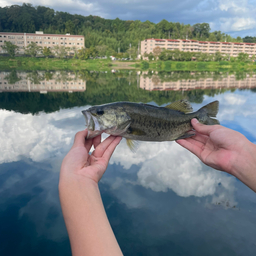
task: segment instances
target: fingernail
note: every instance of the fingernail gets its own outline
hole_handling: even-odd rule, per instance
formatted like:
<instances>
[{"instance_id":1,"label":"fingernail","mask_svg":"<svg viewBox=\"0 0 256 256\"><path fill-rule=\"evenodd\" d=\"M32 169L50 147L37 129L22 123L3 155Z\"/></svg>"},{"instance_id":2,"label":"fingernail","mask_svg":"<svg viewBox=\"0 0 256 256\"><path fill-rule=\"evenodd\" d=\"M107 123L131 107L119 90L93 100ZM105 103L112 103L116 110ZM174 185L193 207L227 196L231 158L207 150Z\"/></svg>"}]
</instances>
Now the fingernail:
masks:
<instances>
[{"instance_id":1,"label":"fingernail","mask_svg":"<svg viewBox=\"0 0 256 256\"><path fill-rule=\"evenodd\" d=\"M195 118L191 120L195 123L195 124L200 122Z\"/></svg>"}]
</instances>

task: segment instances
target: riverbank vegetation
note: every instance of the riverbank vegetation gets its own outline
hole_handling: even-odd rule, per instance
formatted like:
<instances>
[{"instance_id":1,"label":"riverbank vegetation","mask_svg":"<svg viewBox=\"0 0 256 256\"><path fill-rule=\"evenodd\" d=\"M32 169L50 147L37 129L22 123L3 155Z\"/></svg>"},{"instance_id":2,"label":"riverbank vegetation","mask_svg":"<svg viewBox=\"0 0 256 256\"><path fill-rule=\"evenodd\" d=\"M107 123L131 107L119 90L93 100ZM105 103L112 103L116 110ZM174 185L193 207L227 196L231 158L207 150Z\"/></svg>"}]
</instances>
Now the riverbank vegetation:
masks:
<instances>
[{"instance_id":1,"label":"riverbank vegetation","mask_svg":"<svg viewBox=\"0 0 256 256\"><path fill-rule=\"evenodd\" d=\"M20 57L12 58L0 56L0 70L7 70L11 69L22 70L73 70L86 69L95 70L110 69L111 65L111 60L107 59L90 59L86 60L63 58L65 59L51 58L47 58L25 57Z\"/></svg>"},{"instance_id":2,"label":"riverbank vegetation","mask_svg":"<svg viewBox=\"0 0 256 256\"><path fill-rule=\"evenodd\" d=\"M0 57L0 70L11 70L13 69L22 71L43 70L95 70L99 70L123 69L129 69L130 66L138 70L148 70L148 69L160 71L207 71L221 71L244 70L242 71L251 70L256 70L256 63L251 61L245 62L237 60L238 61L210 61L206 62L198 61L173 61L169 60L165 61L158 60L146 61L136 61L132 62L126 61L122 63L126 66L120 65L121 62L112 61L109 59L90 59L86 60L74 59L65 58L65 59L52 58L18 57L14 58L4 57Z\"/></svg>"}]
</instances>

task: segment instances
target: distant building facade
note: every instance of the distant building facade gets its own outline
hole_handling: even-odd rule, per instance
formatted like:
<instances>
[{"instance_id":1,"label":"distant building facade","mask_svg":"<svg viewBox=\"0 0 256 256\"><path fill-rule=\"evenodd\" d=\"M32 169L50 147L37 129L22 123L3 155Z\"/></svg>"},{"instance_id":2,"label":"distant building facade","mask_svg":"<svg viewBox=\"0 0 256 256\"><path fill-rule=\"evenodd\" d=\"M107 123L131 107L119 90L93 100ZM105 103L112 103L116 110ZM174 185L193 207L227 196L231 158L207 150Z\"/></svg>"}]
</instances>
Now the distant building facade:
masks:
<instances>
[{"instance_id":1,"label":"distant building facade","mask_svg":"<svg viewBox=\"0 0 256 256\"><path fill-rule=\"evenodd\" d=\"M28 46L30 43L35 42L37 45L42 47L42 48L46 47L51 49L55 46L62 46L69 47L71 52L73 47L77 50L84 48L84 36L80 35L73 35L67 34L63 35L59 34L45 34L41 31L36 31L36 33L18 33L4 32L0 32L0 53L5 53L7 52L2 49L2 45L3 47L5 41L8 41L18 46L19 48L20 49L16 52L23 55L24 51L24 48Z\"/></svg>"},{"instance_id":2,"label":"distant building facade","mask_svg":"<svg viewBox=\"0 0 256 256\"><path fill-rule=\"evenodd\" d=\"M178 91L184 91L198 89L208 89L231 88L256 88L256 75L248 76L243 80L236 80L235 75L231 75L227 77L223 77L223 78L219 80L215 80L214 78L200 78L199 80L193 79L186 79L188 80L183 79L176 81L161 82L161 80L156 73L151 77L146 77L142 74L140 77L140 88L146 90L152 91L156 90L165 91L169 90ZM148 74L145 71L144 74Z\"/></svg>"},{"instance_id":3,"label":"distant building facade","mask_svg":"<svg viewBox=\"0 0 256 256\"><path fill-rule=\"evenodd\" d=\"M240 52L247 53L251 57L256 54L256 43L245 43L223 42L201 41L192 40L168 39L156 39L152 38L150 39L146 39L141 42L141 54L144 58L145 53L149 54L155 47L159 47L162 49L173 50L177 50L187 52L201 52L210 54L214 54L216 52L220 52L223 54L229 54L230 56L237 57Z\"/></svg>"},{"instance_id":4,"label":"distant building facade","mask_svg":"<svg viewBox=\"0 0 256 256\"><path fill-rule=\"evenodd\" d=\"M42 93L53 92L82 92L86 90L86 81L81 80L76 78L75 74L68 72L64 73L67 75L65 80L61 79L59 72L55 72L53 79L44 79L35 84L32 79L29 78L28 73L24 72L18 72L18 76L20 80L13 84L9 84L7 77L11 72L0 72L0 92L38 92ZM43 72L38 72L38 75L41 75L43 78Z\"/></svg>"}]
</instances>

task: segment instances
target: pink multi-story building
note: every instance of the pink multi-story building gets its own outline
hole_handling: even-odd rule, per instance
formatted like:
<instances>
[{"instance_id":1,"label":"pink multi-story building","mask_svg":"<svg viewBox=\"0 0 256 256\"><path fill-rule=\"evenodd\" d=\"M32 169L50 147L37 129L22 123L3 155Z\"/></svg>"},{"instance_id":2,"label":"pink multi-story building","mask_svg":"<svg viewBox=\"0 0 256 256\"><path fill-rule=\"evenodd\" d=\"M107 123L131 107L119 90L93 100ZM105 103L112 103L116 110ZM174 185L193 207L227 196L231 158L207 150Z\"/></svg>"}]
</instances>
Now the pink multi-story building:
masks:
<instances>
[{"instance_id":1,"label":"pink multi-story building","mask_svg":"<svg viewBox=\"0 0 256 256\"><path fill-rule=\"evenodd\" d=\"M201 41L194 40L178 39L157 39L151 38L141 41L141 54L144 58L144 53L150 54L149 53L153 52L154 48L159 47L162 49L173 50L185 51L192 52L200 52L212 54L216 52L220 52L224 54L228 54L231 56L237 57L240 52L247 53L251 57L256 54L256 44L252 43L245 43L223 42Z\"/></svg>"},{"instance_id":2,"label":"pink multi-story building","mask_svg":"<svg viewBox=\"0 0 256 256\"><path fill-rule=\"evenodd\" d=\"M64 46L69 48L69 52L75 51L74 50L74 49L78 50L84 48L84 36L80 35L73 35L67 34L63 35L59 34L45 34L41 31L36 31L36 33L18 33L4 32L0 32L0 53L5 53L7 52L2 49L2 45L3 47L5 41L9 41L19 47L18 53L23 55L24 51L24 47L25 49L31 42L35 42L37 45L42 47L42 48L46 47L52 49L56 46Z\"/></svg>"}]
</instances>

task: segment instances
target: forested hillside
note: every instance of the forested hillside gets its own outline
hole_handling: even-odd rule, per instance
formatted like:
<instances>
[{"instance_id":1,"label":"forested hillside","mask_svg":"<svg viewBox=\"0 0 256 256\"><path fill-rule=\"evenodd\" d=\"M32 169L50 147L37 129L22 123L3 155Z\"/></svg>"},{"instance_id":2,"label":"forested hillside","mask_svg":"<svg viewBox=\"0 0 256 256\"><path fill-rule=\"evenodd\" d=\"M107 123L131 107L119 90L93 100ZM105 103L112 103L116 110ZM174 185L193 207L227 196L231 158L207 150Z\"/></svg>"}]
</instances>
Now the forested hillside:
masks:
<instances>
[{"instance_id":1,"label":"forested hillside","mask_svg":"<svg viewBox=\"0 0 256 256\"><path fill-rule=\"evenodd\" d=\"M193 25L170 22L163 20L156 24L149 21L142 22L138 20L133 21L129 20L125 21L117 18L114 20L106 19L96 16L85 16L56 11L50 8L42 6L34 6L25 3L21 5L16 5L0 8L0 31L9 32L28 32L33 33L36 31L42 31L45 33L54 33L58 34L65 33L85 35L85 46L88 48L92 46L97 47L99 51L106 51L106 47L109 51L124 52L128 50L131 44L133 50L136 51L139 42L147 38L170 38L174 39L181 38L185 38L199 40L222 41L242 41L241 37L235 38L225 34L220 31L210 32L210 27L208 23L198 23Z\"/></svg>"}]
</instances>

